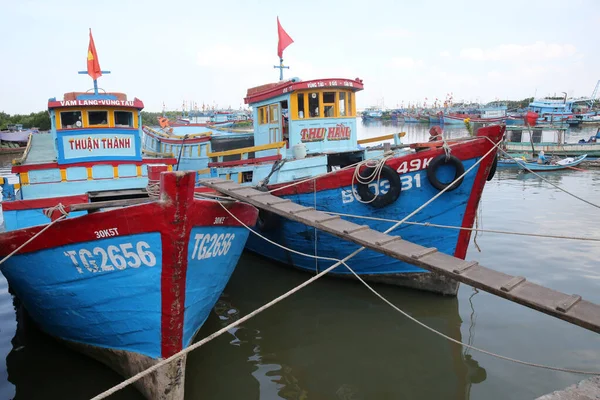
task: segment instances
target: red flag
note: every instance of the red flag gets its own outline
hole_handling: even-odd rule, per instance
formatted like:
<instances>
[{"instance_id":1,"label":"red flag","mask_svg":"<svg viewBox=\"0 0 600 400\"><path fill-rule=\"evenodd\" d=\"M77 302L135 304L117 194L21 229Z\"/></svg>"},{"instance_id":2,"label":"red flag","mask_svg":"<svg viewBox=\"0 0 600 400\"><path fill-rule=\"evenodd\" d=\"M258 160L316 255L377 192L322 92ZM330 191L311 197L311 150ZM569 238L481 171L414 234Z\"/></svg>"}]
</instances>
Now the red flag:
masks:
<instances>
[{"instance_id":1,"label":"red flag","mask_svg":"<svg viewBox=\"0 0 600 400\"><path fill-rule=\"evenodd\" d=\"M293 40L286 32L282 27L279 21L278 17L277 16L278 34L278 53L277 53L280 59L282 58L283 50L293 43Z\"/></svg>"},{"instance_id":2,"label":"red flag","mask_svg":"<svg viewBox=\"0 0 600 400\"><path fill-rule=\"evenodd\" d=\"M102 75L101 69L99 63L92 34L90 28L90 39L88 48L87 61L87 70L88 74L91 78L95 80Z\"/></svg>"}]
</instances>

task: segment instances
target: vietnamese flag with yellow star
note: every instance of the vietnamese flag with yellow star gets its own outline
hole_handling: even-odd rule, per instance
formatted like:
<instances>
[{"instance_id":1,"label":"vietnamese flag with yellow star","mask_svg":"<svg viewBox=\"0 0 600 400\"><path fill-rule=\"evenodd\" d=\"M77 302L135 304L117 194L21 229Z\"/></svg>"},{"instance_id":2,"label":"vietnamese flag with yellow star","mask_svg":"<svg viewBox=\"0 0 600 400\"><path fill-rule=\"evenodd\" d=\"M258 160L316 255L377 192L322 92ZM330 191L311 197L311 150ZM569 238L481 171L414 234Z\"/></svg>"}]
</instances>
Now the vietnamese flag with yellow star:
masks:
<instances>
[{"instance_id":1,"label":"vietnamese flag with yellow star","mask_svg":"<svg viewBox=\"0 0 600 400\"><path fill-rule=\"evenodd\" d=\"M101 69L99 63L97 53L95 47L94 41L92 35L91 28L90 30L90 39L88 48L87 61L87 71L89 76L94 80L103 75L102 74Z\"/></svg>"}]
</instances>

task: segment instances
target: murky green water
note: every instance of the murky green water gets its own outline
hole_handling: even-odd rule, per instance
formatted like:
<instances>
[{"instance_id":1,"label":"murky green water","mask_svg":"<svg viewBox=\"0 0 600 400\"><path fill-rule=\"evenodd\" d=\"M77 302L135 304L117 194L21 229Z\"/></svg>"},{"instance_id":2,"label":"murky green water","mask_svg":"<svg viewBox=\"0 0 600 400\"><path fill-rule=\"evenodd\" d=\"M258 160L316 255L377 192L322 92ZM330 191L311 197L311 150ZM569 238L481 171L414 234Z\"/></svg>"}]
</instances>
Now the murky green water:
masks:
<instances>
[{"instance_id":1,"label":"murky green water","mask_svg":"<svg viewBox=\"0 0 600 400\"><path fill-rule=\"evenodd\" d=\"M584 377L517 365L456 346L414 324L382 302L357 282L325 278L192 353L188 358L186 389L188 399L530 399L577 382ZM600 370L600 336L570 324L462 285L457 298L449 298L377 284L375 288L398 306L423 322L450 336L494 352L529 361L570 368ZM8 374L0 385L0 398L39 399L53 398L86 399L119 382L121 378L102 365L67 349L31 327L31 323L20 324L17 337L14 307L3 280L0 286L0 357L6 356ZM596 303L600 302L600 247L597 242L533 238L486 233L476 236L481 252L471 243L467 258L509 274L526 276L531 281L568 293L576 293ZM600 237L600 210L577 200L530 175L500 170L484 190L479 222L482 228L576 236ZM251 254L245 254L242 258L220 301L198 336L204 337L248 313L307 279L310 275L283 267ZM555 172L543 174L552 182L593 202L600 203L600 170ZM373 124L359 127L359 138L407 130L406 142L424 140L428 127L416 124L400 126ZM570 141L589 137L593 130L571 132ZM113 397L126 399L141 398L134 389ZM0 159L0 173L7 173L8 159ZM465 130L460 128L447 132L459 137Z\"/></svg>"}]
</instances>

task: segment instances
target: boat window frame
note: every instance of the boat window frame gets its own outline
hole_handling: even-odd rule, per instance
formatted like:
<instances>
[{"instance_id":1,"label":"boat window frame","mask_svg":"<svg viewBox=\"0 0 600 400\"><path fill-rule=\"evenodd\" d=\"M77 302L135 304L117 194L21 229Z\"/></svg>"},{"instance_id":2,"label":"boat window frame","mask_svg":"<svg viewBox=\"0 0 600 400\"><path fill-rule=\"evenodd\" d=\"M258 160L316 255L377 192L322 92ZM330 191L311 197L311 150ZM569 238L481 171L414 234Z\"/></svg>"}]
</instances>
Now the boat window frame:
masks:
<instances>
[{"instance_id":1,"label":"boat window frame","mask_svg":"<svg viewBox=\"0 0 600 400\"><path fill-rule=\"evenodd\" d=\"M113 110L113 115L114 127L125 128L134 128L135 126L135 116L133 111L129 110L124 110L116 109L118 110ZM130 120L130 125L117 124L117 113L129 113L131 117Z\"/></svg>"},{"instance_id":2,"label":"boat window frame","mask_svg":"<svg viewBox=\"0 0 600 400\"><path fill-rule=\"evenodd\" d=\"M86 110L87 121L86 126L89 127L109 127L110 125L110 112L109 110L101 109L90 109ZM101 124L91 124L90 121L90 112L105 112L106 114L106 122L105 124L99 123Z\"/></svg>"},{"instance_id":3,"label":"boat window frame","mask_svg":"<svg viewBox=\"0 0 600 400\"><path fill-rule=\"evenodd\" d=\"M310 119L352 118L355 117L356 113L352 103L354 103L353 98L355 94L353 91L341 88L327 88L323 89L304 89L295 93L291 98L290 106L291 108L291 119L300 121ZM334 115L331 117L324 117L324 109L325 105L330 105L333 103L323 103L323 92L335 92ZM310 117L310 111L308 115L307 114L309 98L312 93L318 93L319 99L319 116ZM340 97L340 93L344 93L344 103L345 115L341 115L339 105ZM304 97L303 98L304 117L300 117L300 96Z\"/></svg>"},{"instance_id":4,"label":"boat window frame","mask_svg":"<svg viewBox=\"0 0 600 400\"><path fill-rule=\"evenodd\" d=\"M60 125L60 129L79 129L84 127L83 114L82 110L78 109L74 110L69 110L59 111ZM68 114L70 113L79 113L79 119L82 123L80 127L78 127L74 124L69 127L65 126L63 120L63 114Z\"/></svg>"}]
</instances>

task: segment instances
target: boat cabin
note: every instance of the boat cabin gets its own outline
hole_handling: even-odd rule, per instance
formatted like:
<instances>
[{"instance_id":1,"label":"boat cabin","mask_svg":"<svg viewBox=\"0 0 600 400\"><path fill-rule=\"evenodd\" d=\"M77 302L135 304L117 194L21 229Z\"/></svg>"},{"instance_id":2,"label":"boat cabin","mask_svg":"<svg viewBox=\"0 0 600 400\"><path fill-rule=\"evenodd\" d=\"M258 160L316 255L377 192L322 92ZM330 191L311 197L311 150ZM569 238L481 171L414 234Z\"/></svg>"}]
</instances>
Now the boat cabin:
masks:
<instances>
[{"instance_id":1,"label":"boat cabin","mask_svg":"<svg viewBox=\"0 0 600 400\"><path fill-rule=\"evenodd\" d=\"M355 93L363 89L363 82L359 79L352 80L344 79L328 79L305 81L295 78L286 81L274 83L248 89L245 103L253 107L254 127L254 145L258 146L286 142L285 149L292 149L298 145L305 145L307 155L321 153L353 151L357 150ZM286 152L284 157L293 158L292 152Z\"/></svg>"},{"instance_id":2,"label":"boat cabin","mask_svg":"<svg viewBox=\"0 0 600 400\"><path fill-rule=\"evenodd\" d=\"M147 165L153 163L176 164L176 159L143 159L141 151L141 111L144 105L140 99L129 100L123 93L65 93L63 100L49 99L48 106L51 124L50 132L31 135L23 157L13 161L12 172L16 174L19 182L11 187L5 182L3 189L5 193L12 193L15 201L2 202L7 229L29 226L49 222L40 209L55 205L59 202L65 205L79 203L141 197L147 197Z\"/></svg>"}]
</instances>

